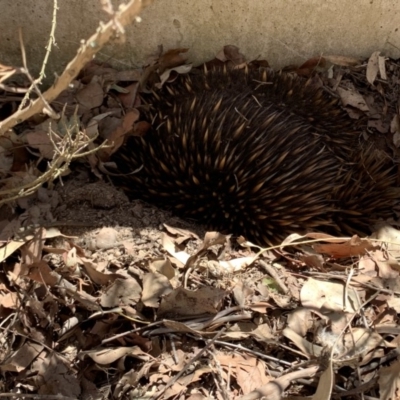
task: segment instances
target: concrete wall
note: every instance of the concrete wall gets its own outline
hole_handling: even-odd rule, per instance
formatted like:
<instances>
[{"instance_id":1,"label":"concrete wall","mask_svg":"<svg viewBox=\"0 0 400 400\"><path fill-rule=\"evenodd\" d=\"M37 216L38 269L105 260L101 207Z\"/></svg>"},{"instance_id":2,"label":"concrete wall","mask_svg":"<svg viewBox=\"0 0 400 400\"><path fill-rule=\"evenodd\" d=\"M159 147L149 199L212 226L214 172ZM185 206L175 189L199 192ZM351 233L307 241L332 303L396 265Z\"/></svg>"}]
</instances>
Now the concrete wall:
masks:
<instances>
[{"instance_id":1,"label":"concrete wall","mask_svg":"<svg viewBox=\"0 0 400 400\"><path fill-rule=\"evenodd\" d=\"M400 2L395 0L197 0L157 0L142 13L142 23L136 23L127 29L127 41L125 45L113 44L103 49L100 58L108 60L119 68L138 66L148 55L157 51L157 46L163 44L165 49L188 46L190 59L197 63L211 58L226 44L236 44L249 60L258 56L269 61L272 66L278 68L289 64L300 63L315 55L342 55L368 57L373 51L380 50L387 56L400 57ZM53 0L0 0L1 7L0 20L0 63L19 66L21 62L18 37L18 27L22 27L29 66L35 73L40 69L51 26L53 7ZM56 35L57 47L53 50L47 71L49 80L53 71L60 71L77 50L80 40L90 36L100 20L107 21L107 16L101 9L100 0L59 0ZM116 5L122 1L113 1Z\"/></svg>"}]
</instances>

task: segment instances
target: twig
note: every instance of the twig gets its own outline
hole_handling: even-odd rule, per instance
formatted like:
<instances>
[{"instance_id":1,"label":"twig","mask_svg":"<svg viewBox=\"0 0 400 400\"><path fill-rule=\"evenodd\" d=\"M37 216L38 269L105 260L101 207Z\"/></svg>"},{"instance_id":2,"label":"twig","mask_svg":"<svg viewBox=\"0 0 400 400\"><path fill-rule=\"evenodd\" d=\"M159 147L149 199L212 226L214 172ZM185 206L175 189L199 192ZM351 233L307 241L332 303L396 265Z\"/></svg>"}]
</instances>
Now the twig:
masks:
<instances>
[{"instance_id":1,"label":"twig","mask_svg":"<svg viewBox=\"0 0 400 400\"><path fill-rule=\"evenodd\" d=\"M43 183L51 181L62 175L67 169L72 160L89 155L102 148L107 146L106 141L93 149L85 152L81 151L84 149L97 138L95 137L89 138L79 130L79 126L76 126L76 132L72 132L72 130L67 130L67 134L57 146L55 143L53 137L54 132L50 129L49 134L50 140L53 144L54 150L57 155L49 164L46 172L45 172L33 181L20 186L0 191L0 205L34 193ZM72 133L77 134L72 138Z\"/></svg>"},{"instance_id":2,"label":"twig","mask_svg":"<svg viewBox=\"0 0 400 400\"><path fill-rule=\"evenodd\" d=\"M270 276L274 279L276 283L283 292L284 294L288 294L290 292L289 288L285 285L276 271L273 266L271 266L262 260L259 260L260 265L265 269Z\"/></svg>"},{"instance_id":3,"label":"twig","mask_svg":"<svg viewBox=\"0 0 400 400\"><path fill-rule=\"evenodd\" d=\"M53 0L53 13L52 24L48 43L46 47L46 52L38 78L31 83L31 85L25 95L18 108L18 111L22 110L26 103L32 90L34 89L38 90L36 86L41 84L43 79L45 76L45 70L52 47L55 43L55 32L57 17L58 4L58 0ZM24 66L27 71L27 67L25 54L24 47L21 46L21 49L24 62ZM20 31L20 38L22 35Z\"/></svg>"},{"instance_id":4,"label":"twig","mask_svg":"<svg viewBox=\"0 0 400 400\"><path fill-rule=\"evenodd\" d=\"M197 355L192 358L178 374L168 381L168 382L163 389L154 395L152 396L150 400L155 400L157 399L164 394L166 390L170 387L188 370L191 365L203 356L203 355L213 344L222 334L225 330L225 328L219 331L206 345Z\"/></svg>"},{"instance_id":5,"label":"twig","mask_svg":"<svg viewBox=\"0 0 400 400\"><path fill-rule=\"evenodd\" d=\"M229 381L227 381L225 385L225 383L223 377L223 373L221 365L214 352L210 351L209 353L213 359L214 361L216 373L213 372L215 383L218 389L220 394L224 400L228 400L231 398L229 395L228 391L230 386L229 385Z\"/></svg>"},{"instance_id":6,"label":"twig","mask_svg":"<svg viewBox=\"0 0 400 400\"><path fill-rule=\"evenodd\" d=\"M54 112L50 106L46 99L43 98L43 95L38 87L36 82L31 75L28 68L27 63L25 48L23 40L22 31L23 30L19 29L19 36L23 67L18 70L18 72L24 74L28 78L31 83L31 87L28 90L26 95L25 95L23 100L27 99L32 88L34 88L40 99L41 98L45 106L44 110L47 114L53 118L58 117ZM18 113L21 107L20 106L16 113Z\"/></svg>"},{"instance_id":7,"label":"twig","mask_svg":"<svg viewBox=\"0 0 400 400\"><path fill-rule=\"evenodd\" d=\"M71 81L77 76L80 71L103 47L107 43L112 39L115 34L123 35L125 31L120 31L135 19L141 11L144 3L140 0L132 0L127 4L121 4L114 16L107 24L101 24L94 35L91 36L87 41L82 44L73 60L68 64L62 74L48 90L43 94L43 98L38 98L29 106L16 112L11 116L0 123L0 136L16 125L37 114L42 112L45 105L44 100L50 104L63 90L67 89ZM151 1L147 0L146 5Z\"/></svg>"}]
</instances>

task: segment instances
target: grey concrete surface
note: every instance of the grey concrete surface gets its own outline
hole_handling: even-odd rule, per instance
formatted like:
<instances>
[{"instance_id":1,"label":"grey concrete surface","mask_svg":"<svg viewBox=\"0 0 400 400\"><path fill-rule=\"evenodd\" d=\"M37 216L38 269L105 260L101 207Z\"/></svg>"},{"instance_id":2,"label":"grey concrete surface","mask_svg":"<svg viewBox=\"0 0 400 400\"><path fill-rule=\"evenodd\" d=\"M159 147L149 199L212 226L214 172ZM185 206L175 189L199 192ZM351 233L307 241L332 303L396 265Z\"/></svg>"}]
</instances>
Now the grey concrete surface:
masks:
<instances>
[{"instance_id":1,"label":"grey concrete surface","mask_svg":"<svg viewBox=\"0 0 400 400\"><path fill-rule=\"evenodd\" d=\"M115 67L122 68L140 65L149 54L156 52L158 45L163 45L165 49L180 47L190 47L189 58L196 63L212 58L226 44L236 44L249 59L258 58L267 59L273 67L279 68L288 64L300 63L315 55L338 55L367 57L374 51L379 50L387 56L400 57L400 2L395 0L183 0L156 0L141 15L142 21L127 28L127 40L125 44L113 43L102 50L99 58L110 61ZM53 7L53 0L0 0L0 63L17 66L22 65L18 37L18 28L22 27L29 67L35 73L40 69L51 26ZM47 78L52 80L52 74L60 72L79 47L80 40L87 38L94 32L100 20L107 21L107 15L102 11L99 0L59 0L56 35L57 47L53 49L47 70ZM122 1L112 1L117 5Z\"/></svg>"}]
</instances>

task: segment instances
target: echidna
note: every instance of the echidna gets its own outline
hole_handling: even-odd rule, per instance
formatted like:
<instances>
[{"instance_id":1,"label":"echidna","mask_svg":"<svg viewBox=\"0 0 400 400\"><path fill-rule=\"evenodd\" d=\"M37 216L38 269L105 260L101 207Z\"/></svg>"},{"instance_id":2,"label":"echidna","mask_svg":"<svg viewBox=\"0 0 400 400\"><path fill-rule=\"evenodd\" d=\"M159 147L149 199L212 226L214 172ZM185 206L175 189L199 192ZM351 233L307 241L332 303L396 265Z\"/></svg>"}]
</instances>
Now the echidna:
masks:
<instances>
[{"instance_id":1,"label":"echidna","mask_svg":"<svg viewBox=\"0 0 400 400\"><path fill-rule=\"evenodd\" d=\"M313 80L305 80L289 73L277 73L265 68L253 70L216 70L181 76L178 81L166 85L149 100L151 107L146 116L153 126L143 138L131 137L114 156L120 176L113 178L132 197L142 199L204 223L214 229L240 234L260 244L276 243L290 233L316 229L333 233L368 233L370 225L377 216L386 218L390 215L394 201L400 197L398 190L394 188L395 178L391 166L359 144L359 134L354 131L352 122L337 100L315 85Z\"/></svg>"}]
</instances>

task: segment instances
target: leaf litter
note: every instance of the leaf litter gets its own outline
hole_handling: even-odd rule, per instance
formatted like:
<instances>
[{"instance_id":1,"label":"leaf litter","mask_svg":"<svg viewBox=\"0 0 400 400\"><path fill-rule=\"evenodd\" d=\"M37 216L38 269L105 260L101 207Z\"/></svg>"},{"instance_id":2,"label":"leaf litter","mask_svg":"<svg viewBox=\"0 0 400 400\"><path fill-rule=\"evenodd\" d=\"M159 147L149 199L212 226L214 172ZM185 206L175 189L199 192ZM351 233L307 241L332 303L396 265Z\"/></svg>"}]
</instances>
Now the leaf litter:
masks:
<instances>
[{"instance_id":1,"label":"leaf litter","mask_svg":"<svg viewBox=\"0 0 400 400\"><path fill-rule=\"evenodd\" d=\"M140 201L129 201L123 193L107 183L108 157L120 147L126 135L144 135L149 126L140 117L139 87L154 84L160 86L193 68L187 61L187 49L175 49L164 52L161 47L142 70L117 71L109 65L90 61L73 84L51 104L63 117L56 123L44 118L31 118L18 131L18 141L24 145L1 163L2 189L34 180L39 173L40 162L49 162L57 155L54 146L62 142L69 126L77 126L95 140L109 139L108 146L75 162L56 184L45 187L0 209L1 260L0 287L0 391L17 395L65 396L58 398L117 399L131 398L232 399L330 398L397 398L399 391L400 287L399 266L400 232L392 226L396 221L385 221L370 238L336 237L319 233L292 235L274 249L262 249L248 242L205 229ZM286 68L303 76L316 75L327 90L340 97L350 116L365 125L364 137L395 160L398 156L398 104L400 64L376 52L366 61L340 56L314 57L301 66ZM207 66L227 65L242 69L248 62L235 46L225 46ZM6 140L0 138L0 148L11 152ZM20 99L10 94L9 102L15 107ZM253 65L269 65L265 60L256 60Z\"/></svg>"}]
</instances>

